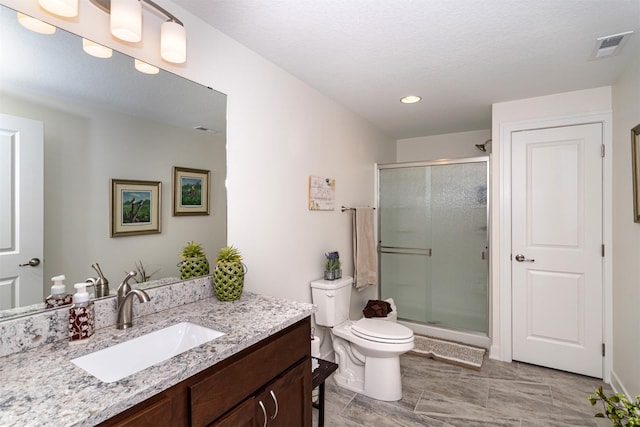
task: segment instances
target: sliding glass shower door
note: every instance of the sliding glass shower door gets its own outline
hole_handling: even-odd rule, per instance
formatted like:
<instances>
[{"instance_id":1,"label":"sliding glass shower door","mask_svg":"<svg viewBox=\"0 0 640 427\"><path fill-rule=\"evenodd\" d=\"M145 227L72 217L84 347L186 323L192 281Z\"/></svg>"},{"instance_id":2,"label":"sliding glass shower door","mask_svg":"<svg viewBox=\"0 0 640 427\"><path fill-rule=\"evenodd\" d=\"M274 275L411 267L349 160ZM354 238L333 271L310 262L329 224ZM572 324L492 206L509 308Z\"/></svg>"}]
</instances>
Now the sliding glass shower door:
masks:
<instances>
[{"instance_id":1,"label":"sliding glass shower door","mask_svg":"<svg viewBox=\"0 0 640 427\"><path fill-rule=\"evenodd\" d=\"M474 158L445 162L379 165L379 257L381 298L393 298L398 308L398 317L405 320L448 328L488 333L488 210L487 206L488 158Z\"/></svg>"}]
</instances>

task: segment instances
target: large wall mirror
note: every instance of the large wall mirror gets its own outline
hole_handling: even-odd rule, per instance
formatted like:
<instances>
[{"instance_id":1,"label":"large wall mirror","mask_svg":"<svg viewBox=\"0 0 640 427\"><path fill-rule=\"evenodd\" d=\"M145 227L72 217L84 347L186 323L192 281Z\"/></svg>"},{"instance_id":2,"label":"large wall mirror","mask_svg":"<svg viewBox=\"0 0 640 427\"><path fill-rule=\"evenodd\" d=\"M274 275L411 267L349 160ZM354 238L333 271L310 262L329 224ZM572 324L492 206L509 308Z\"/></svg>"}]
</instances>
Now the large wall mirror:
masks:
<instances>
[{"instance_id":1,"label":"large wall mirror","mask_svg":"<svg viewBox=\"0 0 640 427\"><path fill-rule=\"evenodd\" d=\"M16 307L27 306L29 312L44 308L41 303L49 293L52 276L65 275L68 293L73 292L73 284L97 276L91 264L98 263L108 280L112 295L127 272L143 266L152 281L163 283L179 280L179 257L182 247L192 240L202 244L210 260L226 242L226 95L162 70L157 74L144 74L134 69L134 59L114 51L111 58L97 58L83 52L82 38L59 29L54 34L46 35L30 31L19 24L15 10L0 6L0 116L6 123L0 123L0 193L0 272L0 319L24 311ZM111 237L110 183L112 179L161 182L160 233ZM189 168L210 171L210 203L208 215L173 216L173 167ZM13 118L42 124L42 164L35 166L12 164L14 158L27 155L20 147L22 134L13 132ZM20 191L36 190L37 184L30 187L29 178L43 183L42 206L22 206L16 210L8 205L20 198ZM43 211L43 232L19 230L20 214ZM42 253L20 253L20 260L3 261L1 257L24 249L19 239L26 237L42 241ZM27 299L26 276L39 277L36 292ZM31 258L41 259L40 265L15 268L17 263L28 263ZM21 175L12 176L20 168Z\"/></svg>"}]
</instances>

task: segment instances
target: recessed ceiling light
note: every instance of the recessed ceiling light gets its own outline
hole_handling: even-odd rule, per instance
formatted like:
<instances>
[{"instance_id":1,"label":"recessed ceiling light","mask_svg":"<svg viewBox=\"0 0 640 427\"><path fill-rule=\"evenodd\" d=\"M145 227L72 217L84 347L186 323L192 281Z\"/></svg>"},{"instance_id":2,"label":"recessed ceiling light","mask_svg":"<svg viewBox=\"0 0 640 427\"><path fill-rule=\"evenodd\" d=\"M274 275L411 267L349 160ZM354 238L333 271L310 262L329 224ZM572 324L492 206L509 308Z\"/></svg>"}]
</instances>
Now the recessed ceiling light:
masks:
<instances>
[{"instance_id":1,"label":"recessed ceiling light","mask_svg":"<svg viewBox=\"0 0 640 427\"><path fill-rule=\"evenodd\" d=\"M411 96L406 96L400 99L401 102L406 104L410 104L419 102L422 98L419 96L413 95L409 95Z\"/></svg>"}]
</instances>

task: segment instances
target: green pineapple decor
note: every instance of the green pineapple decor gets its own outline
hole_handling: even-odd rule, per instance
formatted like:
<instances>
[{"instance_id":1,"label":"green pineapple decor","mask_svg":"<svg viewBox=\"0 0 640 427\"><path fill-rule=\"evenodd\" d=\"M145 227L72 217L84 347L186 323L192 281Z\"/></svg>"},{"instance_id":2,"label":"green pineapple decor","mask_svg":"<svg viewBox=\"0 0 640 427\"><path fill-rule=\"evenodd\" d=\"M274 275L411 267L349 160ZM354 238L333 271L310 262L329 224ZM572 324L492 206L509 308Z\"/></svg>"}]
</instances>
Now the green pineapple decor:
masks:
<instances>
[{"instance_id":1,"label":"green pineapple decor","mask_svg":"<svg viewBox=\"0 0 640 427\"><path fill-rule=\"evenodd\" d=\"M180 256L183 260L179 264L181 279L183 280L203 276L209 274L209 264L207 260L206 255L201 245L191 241L184 247Z\"/></svg>"},{"instance_id":2,"label":"green pineapple decor","mask_svg":"<svg viewBox=\"0 0 640 427\"><path fill-rule=\"evenodd\" d=\"M244 277L246 273L246 267L242 262L242 256L237 248L232 246L228 246L220 249L216 259L216 265L214 269L214 291L217 298L221 301L233 301L239 299L242 293L244 282Z\"/></svg>"}]
</instances>

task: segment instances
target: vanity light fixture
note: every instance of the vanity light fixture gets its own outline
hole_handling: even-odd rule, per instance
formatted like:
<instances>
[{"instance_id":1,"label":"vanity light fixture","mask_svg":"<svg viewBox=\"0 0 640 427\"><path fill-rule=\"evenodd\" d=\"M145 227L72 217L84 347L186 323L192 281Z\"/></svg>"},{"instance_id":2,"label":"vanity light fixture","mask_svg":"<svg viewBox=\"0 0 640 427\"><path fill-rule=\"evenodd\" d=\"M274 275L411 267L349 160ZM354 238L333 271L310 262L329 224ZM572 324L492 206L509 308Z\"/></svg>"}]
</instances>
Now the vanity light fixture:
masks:
<instances>
[{"instance_id":1,"label":"vanity light fixture","mask_svg":"<svg viewBox=\"0 0 640 427\"><path fill-rule=\"evenodd\" d=\"M78 0L38 0L39 5L45 10L55 15L69 18L74 17L78 15Z\"/></svg>"},{"instance_id":2,"label":"vanity light fixture","mask_svg":"<svg viewBox=\"0 0 640 427\"><path fill-rule=\"evenodd\" d=\"M186 62L186 32L184 26L174 21L166 21L161 26L161 57L168 62L177 63L182 63Z\"/></svg>"},{"instance_id":3,"label":"vanity light fixture","mask_svg":"<svg viewBox=\"0 0 640 427\"><path fill-rule=\"evenodd\" d=\"M142 6L150 8L157 14L163 15L167 20L160 27L160 55L163 60L172 63L180 64L186 62L186 31L182 22L162 7L151 0L89 0L92 4L110 15L110 28L113 36L127 42L136 43L142 41ZM52 14L64 17L74 17L78 15L78 0L38 0L41 7Z\"/></svg>"},{"instance_id":4,"label":"vanity light fixture","mask_svg":"<svg viewBox=\"0 0 640 427\"><path fill-rule=\"evenodd\" d=\"M411 104L419 102L422 98L420 96L414 95L409 95L409 96L402 97L400 101L405 104Z\"/></svg>"},{"instance_id":5,"label":"vanity light fixture","mask_svg":"<svg viewBox=\"0 0 640 427\"><path fill-rule=\"evenodd\" d=\"M134 60L134 65L135 69L143 73L148 74L158 74L159 72L159 68L147 63L137 59Z\"/></svg>"},{"instance_id":6,"label":"vanity light fixture","mask_svg":"<svg viewBox=\"0 0 640 427\"><path fill-rule=\"evenodd\" d=\"M140 42L142 38L142 6L140 0L110 0L110 26L111 32L115 37L128 42Z\"/></svg>"},{"instance_id":7,"label":"vanity light fixture","mask_svg":"<svg viewBox=\"0 0 640 427\"><path fill-rule=\"evenodd\" d=\"M112 49L87 39L83 38L82 41L83 50L88 54L98 58L110 58L112 55Z\"/></svg>"},{"instance_id":8,"label":"vanity light fixture","mask_svg":"<svg viewBox=\"0 0 640 427\"><path fill-rule=\"evenodd\" d=\"M17 12L17 19L20 24L26 28L30 30L38 33L47 35L54 34L56 30L55 26L51 25L32 17L24 14L20 12Z\"/></svg>"}]
</instances>

